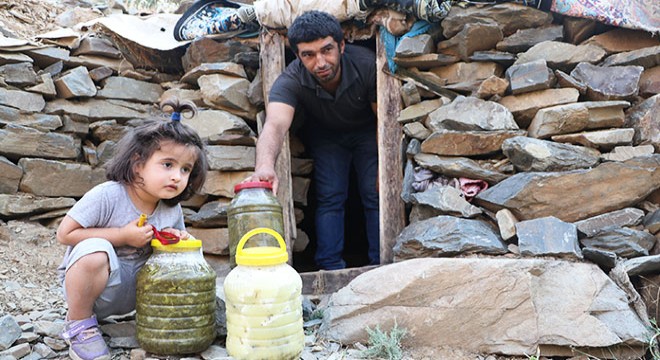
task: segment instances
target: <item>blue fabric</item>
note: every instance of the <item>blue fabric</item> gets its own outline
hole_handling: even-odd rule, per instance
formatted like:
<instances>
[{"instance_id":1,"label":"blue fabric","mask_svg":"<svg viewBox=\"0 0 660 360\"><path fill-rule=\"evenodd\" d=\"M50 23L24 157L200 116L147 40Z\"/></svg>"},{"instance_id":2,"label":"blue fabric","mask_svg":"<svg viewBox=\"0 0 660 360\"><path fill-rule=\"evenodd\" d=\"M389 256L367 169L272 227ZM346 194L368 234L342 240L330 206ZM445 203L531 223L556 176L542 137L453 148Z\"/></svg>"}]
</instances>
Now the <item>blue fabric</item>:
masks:
<instances>
[{"instance_id":1,"label":"blue fabric","mask_svg":"<svg viewBox=\"0 0 660 360\"><path fill-rule=\"evenodd\" d=\"M380 28L381 39L384 45L389 69L391 73L396 73L397 65L394 61L397 46L401 39L408 37L413 37L427 32L433 26L437 26L437 24L432 24L426 21L418 20L420 21L415 22L408 32L399 37L395 36L390 33L382 25Z\"/></svg>"},{"instance_id":2,"label":"blue fabric","mask_svg":"<svg viewBox=\"0 0 660 360\"><path fill-rule=\"evenodd\" d=\"M328 270L345 268L346 264L342 257L344 246L344 233L345 205L348 195L351 162L355 168L359 191L364 211L370 264L379 264L379 212L377 182L378 156L377 152L376 129L371 127L360 131L315 133L309 141L308 148L314 160L314 175L317 197L316 223L317 247L315 259L317 264L321 269Z\"/></svg>"}]
</instances>

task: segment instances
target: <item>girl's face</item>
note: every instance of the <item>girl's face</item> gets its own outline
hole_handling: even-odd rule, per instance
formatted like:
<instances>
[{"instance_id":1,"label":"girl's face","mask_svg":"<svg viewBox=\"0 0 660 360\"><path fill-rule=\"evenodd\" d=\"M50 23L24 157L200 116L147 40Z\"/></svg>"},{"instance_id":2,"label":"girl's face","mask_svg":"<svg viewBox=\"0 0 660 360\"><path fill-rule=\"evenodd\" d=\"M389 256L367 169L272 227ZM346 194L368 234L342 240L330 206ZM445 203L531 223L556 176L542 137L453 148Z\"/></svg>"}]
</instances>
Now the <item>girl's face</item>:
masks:
<instances>
[{"instance_id":1,"label":"girl's face","mask_svg":"<svg viewBox=\"0 0 660 360\"><path fill-rule=\"evenodd\" d=\"M152 155L145 163L136 166L136 174L140 180L134 185L143 201L149 202L155 204L162 199L170 199L175 197L182 193L186 187L192 170L197 157L194 147L180 144L170 141L161 143L160 149L155 151Z\"/></svg>"}]
</instances>

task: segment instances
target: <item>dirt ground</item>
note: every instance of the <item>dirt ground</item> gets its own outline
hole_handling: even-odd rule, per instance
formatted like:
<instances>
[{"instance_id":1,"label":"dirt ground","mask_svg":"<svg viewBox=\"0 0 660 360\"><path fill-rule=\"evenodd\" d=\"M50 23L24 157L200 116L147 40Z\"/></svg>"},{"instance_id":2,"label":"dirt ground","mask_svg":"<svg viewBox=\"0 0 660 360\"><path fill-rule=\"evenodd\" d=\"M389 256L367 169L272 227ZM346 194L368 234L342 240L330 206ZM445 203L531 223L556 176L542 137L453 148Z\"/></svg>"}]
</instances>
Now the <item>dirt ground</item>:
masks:
<instances>
[{"instance_id":1,"label":"dirt ground","mask_svg":"<svg viewBox=\"0 0 660 360\"><path fill-rule=\"evenodd\" d=\"M55 241L55 230L42 228L19 222L10 221L6 224L0 224L0 287L0 314L18 315L34 311L49 310L64 307L64 303L56 270L62 258L64 247Z\"/></svg>"},{"instance_id":2,"label":"dirt ground","mask_svg":"<svg viewBox=\"0 0 660 360\"><path fill-rule=\"evenodd\" d=\"M0 1L0 27L2 34L8 37L16 37L26 39L59 28L56 24L55 20L57 16L66 10L64 1L56 0L12 0L8 1Z\"/></svg>"}]
</instances>

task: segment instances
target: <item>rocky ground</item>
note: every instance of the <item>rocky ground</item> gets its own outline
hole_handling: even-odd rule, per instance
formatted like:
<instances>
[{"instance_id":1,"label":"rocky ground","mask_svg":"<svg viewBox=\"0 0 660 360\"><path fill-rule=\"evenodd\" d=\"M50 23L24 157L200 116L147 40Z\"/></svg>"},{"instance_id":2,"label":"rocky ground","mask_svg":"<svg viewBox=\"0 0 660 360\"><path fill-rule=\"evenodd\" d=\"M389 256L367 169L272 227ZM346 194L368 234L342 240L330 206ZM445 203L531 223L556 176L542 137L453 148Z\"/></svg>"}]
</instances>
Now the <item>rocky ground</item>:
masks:
<instances>
[{"instance_id":1,"label":"rocky ground","mask_svg":"<svg viewBox=\"0 0 660 360\"><path fill-rule=\"evenodd\" d=\"M9 240L0 235L0 314L8 313L16 315L47 310L57 310L63 307L64 303L60 293L56 270L62 257L63 247L56 243L54 236L40 236L23 241L12 240L21 238L21 233L26 233L30 231L23 223L11 222L3 229L13 233Z\"/></svg>"},{"instance_id":2,"label":"rocky ground","mask_svg":"<svg viewBox=\"0 0 660 360\"><path fill-rule=\"evenodd\" d=\"M59 28L54 20L58 15L64 11L66 5L64 1L54 0L14 0L0 2L0 30L3 35L28 39L35 35L41 34Z\"/></svg>"}]
</instances>

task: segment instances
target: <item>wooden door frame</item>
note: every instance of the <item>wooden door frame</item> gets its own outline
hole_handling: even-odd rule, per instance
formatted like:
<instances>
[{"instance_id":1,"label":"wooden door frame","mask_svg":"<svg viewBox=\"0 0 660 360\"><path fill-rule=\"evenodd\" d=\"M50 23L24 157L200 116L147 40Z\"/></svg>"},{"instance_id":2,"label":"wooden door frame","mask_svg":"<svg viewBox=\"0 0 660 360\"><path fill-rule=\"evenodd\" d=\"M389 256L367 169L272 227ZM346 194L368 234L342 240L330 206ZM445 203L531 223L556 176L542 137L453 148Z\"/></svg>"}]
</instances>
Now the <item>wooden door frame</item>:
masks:
<instances>
[{"instance_id":1,"label":"wooden door frame","mask_svg":"<svg viewBox=\"0 0 660 360\"><path fill-rule=\"evenodd\" d=\"M397 120L401 108L400 81L381 69L387 65L386 51L379 31L376 36L377 74L377 97L378 165L380 248L380 256L381 264L393 263L393 254L392 250L398 236L405 226L405 205L400 196L403 184L403 162L401 149L403 138L401 126ZM265 104L268 105L268 95L274 82L284 69L285 65L284 51L285 47L285 40L283 35L263 29L260 35L260 60ZM285 240L291 256L291 245L296 237L296 226L292 193L292 185L289 142L289 138L287 134L276 164L276 171L280 181L277 196L283 208ZM259 133L264 123L258 120Z\"/></svg>"}]
</instances>

